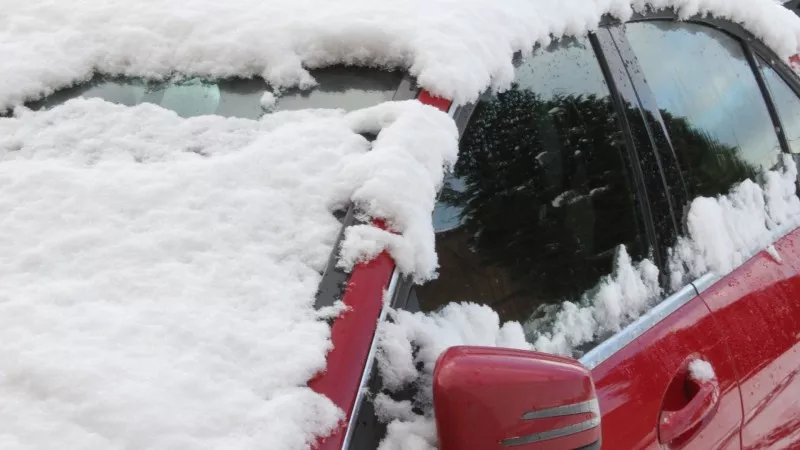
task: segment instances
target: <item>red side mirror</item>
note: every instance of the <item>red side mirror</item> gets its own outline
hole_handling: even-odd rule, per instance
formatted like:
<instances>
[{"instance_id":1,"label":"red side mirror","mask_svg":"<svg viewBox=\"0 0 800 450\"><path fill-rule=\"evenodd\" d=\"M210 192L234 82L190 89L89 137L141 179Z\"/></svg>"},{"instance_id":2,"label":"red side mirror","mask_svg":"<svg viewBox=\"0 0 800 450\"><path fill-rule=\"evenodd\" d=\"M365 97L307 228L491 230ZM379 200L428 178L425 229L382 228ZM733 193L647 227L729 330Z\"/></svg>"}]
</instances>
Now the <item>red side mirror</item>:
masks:
<instances>
[{"instance_id":1,"label":"red side mirror","mask_svg":"<svg viewBox=\"0 0 800 450\"><path fill-rule=\"evenodd\" d=\"M569 450L600 447L600 413L590 372L575 360L535 352L488 347L462 347L449 348L438 360L434 373L433 395L440 450L542 449Z\"/></svg>"}]
</instances>

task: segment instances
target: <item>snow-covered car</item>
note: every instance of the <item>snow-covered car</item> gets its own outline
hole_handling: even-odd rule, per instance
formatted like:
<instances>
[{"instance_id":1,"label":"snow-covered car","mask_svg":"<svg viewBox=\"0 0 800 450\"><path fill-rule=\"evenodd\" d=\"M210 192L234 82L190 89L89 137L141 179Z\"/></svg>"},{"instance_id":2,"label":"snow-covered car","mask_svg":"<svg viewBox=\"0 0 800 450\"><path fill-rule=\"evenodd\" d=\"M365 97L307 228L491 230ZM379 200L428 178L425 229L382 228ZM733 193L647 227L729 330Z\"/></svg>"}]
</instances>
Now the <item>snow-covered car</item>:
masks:
<instances>
[{"instance_id":1,"label":"snow-covered car","mask_svg":"<svg viewBox=\"0 0 800 450\"><path fill-rule=\"evenodd\" d=\"M714 1L630 1L418 0L410 2L287 0L183 3L163 0L70 3L40 0L4 5L0 37L0 186L0 449L477 449L799 448L800 444L800 214L796 157L800 152L800 79L788 62L800 47L800 18L772 0Z\"/></svg>"}]
</instances>

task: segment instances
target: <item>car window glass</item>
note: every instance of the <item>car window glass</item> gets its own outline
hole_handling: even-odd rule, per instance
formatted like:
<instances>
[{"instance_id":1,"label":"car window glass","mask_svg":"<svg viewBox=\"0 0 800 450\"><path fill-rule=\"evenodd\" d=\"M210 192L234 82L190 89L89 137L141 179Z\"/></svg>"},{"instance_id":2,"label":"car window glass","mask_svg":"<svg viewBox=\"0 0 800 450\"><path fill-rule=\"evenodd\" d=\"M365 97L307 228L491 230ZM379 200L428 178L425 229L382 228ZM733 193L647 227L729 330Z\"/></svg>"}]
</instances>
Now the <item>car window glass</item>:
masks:
<instances>
[{"instance_id":1,"label":"car window glass","mask_svg":"<svg viewBox=\"0 0 800 450\"><path fill-rule=\"evenodd\" d=\"M480 99L460 142L460 155L453 174L447 179L434 213L440 269L438 279L416 288L411 298L424 311L432 311L452 301L468 301L490 305L499 313L501 320L529 321L541 306L576 300L612 270L615 250L624 244L635 259L642 257L645 250L621 129L605 81L588 38L565 39L534 52L531 58L517 63L515 81L511 88L500 93L489 93Z\"/></svg>"},{"instance_id":2,"label":"car window glass","mask_svg":"<svg viewBox=\"0 0 800 450\"><path fill-rule=\"evenodd\" d=\"M780 76L777 72L768 65L758 56L760 68L778 113L784 132L789 144L789 148L792 153L800 153L800 98Z\"/></svg>"},{"instance_id":3,"label":"car window glass","mask_svg":"<svg viewBox=\"0 0 800 450\"><path fill-rule=\"evenodd\" d=\"M633 23L625 25L627 36L658 104L675 151L680 162L690 196L712 196L726 192L734 183L753 176L760 170L772 168L778 161L780 145L760 89L740 43L732 37L719 30L693 23L681 22L654 21Z\"/></svg>"},{"instance_id":4,"label":"car window glass","mask_svg":"<svg viewBox=\"0 0 800 450\"><path fill-rule=\"evenodd\" d=\"M213 114L229 117L256 119L266 112L261 103L262 97L269 89L262 79L228 79L216 81L208 81L195 78L171 83L147 83L141 80L97 77L90 81L71 88L59 91L44 99L30 104L33 109L48 108L79 96L103 98L108 101L129 106L147 102L155 104L174 111L183 117ZM268 111L291 110L311 108L338 108L352 110L375 105L392 99L402 79L402 72L390 72L366 68L342 67L333 67L312 71L319 85L309 90L290 89L276 95L276 103Z\"/></svg>"}]
</instances>

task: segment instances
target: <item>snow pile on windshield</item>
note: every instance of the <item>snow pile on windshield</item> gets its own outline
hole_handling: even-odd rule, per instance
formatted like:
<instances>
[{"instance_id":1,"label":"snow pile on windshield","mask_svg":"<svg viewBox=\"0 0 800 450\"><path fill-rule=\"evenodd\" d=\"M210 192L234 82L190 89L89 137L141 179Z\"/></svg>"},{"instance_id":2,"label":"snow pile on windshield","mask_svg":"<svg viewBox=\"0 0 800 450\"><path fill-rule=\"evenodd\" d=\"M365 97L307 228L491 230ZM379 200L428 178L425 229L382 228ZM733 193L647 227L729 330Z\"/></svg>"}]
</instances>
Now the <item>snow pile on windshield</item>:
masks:
<instances>
[{"instance_id":1,"label":"snow pile on windshield","mask_svg":"<svg viewBox=\"0 0 800 450\"><path fill-rule=\"evenodd\" d=\"M159 78L180 74L207 77L262 77L275 87L310 86L315 82L306 69L338 64L366 65L406 69L425 88L459 103L476 99L487 87L506 88L513 79L512 54L531 51L536 43L546 43L553 37L582 34L597 27L604 13L627 21L635 9L675 7L682 18L709 13L739 22L784 58L796 53L800 45L800 18L773 0L568 0L564 1L488 0L408 0L401 2L362 0L323 1L319 0L200 0L188 3L165 0L126 0L88 1L36 0L4 3L0 23L0 110L90 78L93 72Z\"/></svg>"},{"instance_id":2,"label":"snow pile on windshield","mask_svg":"<svg viewBox=\"0 0 800 450\"><path fill-rule=\"evenodd\" d=\"M437 447L432 402L432 376L436 361L443 351L454 345L472 345L520 348L561 355L580 357L579 347L620 330L644 313L664 296L658 282L659 270L648 258L634 263L624 247L620 247L616 255L613 273L603 279L577 302L566 301L560 305L545 306L545 315L525 324L525 333L519 322L500 323L498 315L489 307L472 303L453 303L434 313L391 312L392 322L381 325L378 367L388 392L407 392L409 385L418 389L411 405L396 401L386 394L376 397L376 408L380 418L389 424L387 436L381 445L380 450L408 449L430 450ZM688 235L680 238L671 251L669 265L672 288L676 289L710 271L719 275L726 275L760 250L778 253L769 244L800 225L800 199L796 194L797 167L791 155L783 155L781 168L763 173L760 185L748 179L734 186L728 194L712 198L699 197L692 202L687 218ZM712 375L701 362L696 360L691 372L699 380ZM422 415L410 413L412 406L423 411ZM526 342L525 334L534 336L532 343Z\"/></svg>"},{"instance_id":3,"label":"snow pile on windshield","mask_svg":"<svg viewBox=\"0 0 800 450\"><path fill-rule=\"evenodd\" d=\"M175 113L147 104L129 108L97 100L76 99L49 111L18 110L13 118L0 118L0 321L0 446L4 449L50 449L59 442L71 449L145 448L152 449L301 449L333 428L343 415L329 399L306 388L306 382L324 367L331 329L313 308L315 292L341 225L330 212L352 200L395 225L407 247L427 249L432 245L414 242L416 230L431 223L416 224L403 201L370 206L371 196L380 201L388 189L405 191L404 201L430 196L457 152L456 128L445 114L416 102L389 103L348 114L338 111L281 112L257 121L207 116L181 120ZM358 132L380 132L373 146ZM389 171L406 173L405 180L385 174ZM359 242L350 242L349 251L357 254ZM436 255L414 256L423 262Z\"/></svg>"}]
</instances>

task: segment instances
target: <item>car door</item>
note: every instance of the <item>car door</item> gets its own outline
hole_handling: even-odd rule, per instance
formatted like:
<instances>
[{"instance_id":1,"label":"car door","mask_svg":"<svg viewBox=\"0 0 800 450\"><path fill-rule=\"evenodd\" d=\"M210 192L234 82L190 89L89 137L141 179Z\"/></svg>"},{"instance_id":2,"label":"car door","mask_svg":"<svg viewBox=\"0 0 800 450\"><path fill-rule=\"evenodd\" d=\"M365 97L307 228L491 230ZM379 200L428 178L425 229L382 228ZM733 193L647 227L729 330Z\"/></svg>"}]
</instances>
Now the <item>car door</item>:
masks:
<instances>
[{"instance_id":1,"label":"car door","mask_svg":"<svg viewBox=\"0 0 800 450\"><path fill-rule=\"evenodd\" d=\"M800 104L795 93L781 76L735 34L748 38L736 26L715 21L692 23L659 20L625 25L625 37L634 51L647 82L642 96L652 96L661 109L662 120L671 136L689 197L721 195L745 178L759 179L758 172L779 167L781 151L800 152ZM718 266L691 283L709 309L733 360L733 367L740 385L743 419L741 438L742 448L794 448L800 445L800 334L800 283L797 245L800 231L793 230L798 220L773 208L767 199L766 208L772 231L760 247L765 249L750 257L755 248L743 249L737 259ZM696 233L704 239L733 244L736 233L746 234L745 228L758 223L745 220L728 230L723 227ZM685 124L709 137L705 146L684 136ZM783 77L792 77L784 68ZM797 87L797 78L789 78Z\"/></svg>"},{"instance_id":2,"label":"car door","mask_svg":"<svg viewBox=\"0 0 800 450\"><path fill-rule=\"evenodd\" d=\"M744 413L744 422L742 428L742 444L745 449L800 448L800 332L800 229L791 230L797 222L790 219L782 226L788 233L776 239L770 251L762 251L732 273L720 279L715 274L709 274L695 285L713 312L719 326L728 331L726 335L739 375ZM767 64L765 59L756 54L755 59L780 122L790 152L796 156L800 151L800 99L789 83L798 84L788 71L783 70L783 76Z\"/></svg>"},{"instance_id":3,"label":"car door","mask_svg":"<svg viewBox=\"0 0 800 450\"><path fill-rule=\"evenodd\" d=\"M735 371L722 330L715 321L711 312L689 282L670 286L667 267L664 271L665 298L641 317L581 358L581 362L592 370L603 415L604 448L711 448L740 449L741 400ZM614 27L598 31L597 35L616 86L625 104L636 106L646 127L650 146L641 150L640 159L656 157L658 169L652 175L663 183L663 195L669 208L676 210L675 216L680 220L681 202L687 199L682 187L684 176L678 169L670 136L666 128L656 99L650 95L642 68L625 37L624 27ZM716 375L714 389L703 390L694 385L689 367L696 359L709 363ZM661 241L673 247L678 230L660 226ZM694 141L702 141L702 135L690 135ZM681 426L668 425L677 418Z\"/></svg>"}]
</instances>

